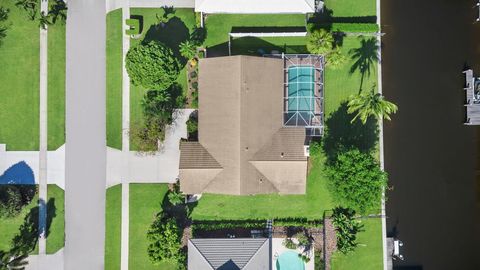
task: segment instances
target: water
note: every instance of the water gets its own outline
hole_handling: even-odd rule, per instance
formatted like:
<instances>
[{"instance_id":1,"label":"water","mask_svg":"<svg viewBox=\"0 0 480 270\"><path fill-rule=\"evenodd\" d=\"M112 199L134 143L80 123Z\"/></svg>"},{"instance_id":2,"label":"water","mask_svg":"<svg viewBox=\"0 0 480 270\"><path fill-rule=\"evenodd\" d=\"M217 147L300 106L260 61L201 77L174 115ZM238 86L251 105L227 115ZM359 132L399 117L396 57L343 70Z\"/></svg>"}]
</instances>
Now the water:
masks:
<instances>
[{"instance_id":1,"label":"water","mask_svg":"<svg viewBox=\"0 0 480 270\"><path fill-rule=\"evenodd\" d=\"M396 263L396 267L417 266L409 269L480 269L480 203L478 188L475 183L475 172L478 167L478 127L464 127L464 93L462 89L464 80L461 72L466 65L473 66L476 76L480 75L480 24L472 24L479 9L474 9L474 0L382 0L382 29L386 34L383 39L383 88L385 96L399 105L399 112L394 116L393 121L385 124L385 161L392 189L387 195L387 227L389 235L397 235L404 243L403 253L405 261Z\"/></svg>"}]
</instances>

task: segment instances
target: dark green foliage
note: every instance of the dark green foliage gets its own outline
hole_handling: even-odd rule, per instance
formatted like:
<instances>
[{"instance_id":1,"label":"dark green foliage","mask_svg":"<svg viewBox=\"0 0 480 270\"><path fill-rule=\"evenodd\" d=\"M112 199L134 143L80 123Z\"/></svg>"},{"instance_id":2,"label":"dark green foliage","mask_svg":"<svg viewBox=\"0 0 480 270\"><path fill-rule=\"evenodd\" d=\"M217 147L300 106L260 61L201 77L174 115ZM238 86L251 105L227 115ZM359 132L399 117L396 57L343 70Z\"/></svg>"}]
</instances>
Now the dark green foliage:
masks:
<instances>
[{"instance_id":1,"label":"dark green foliage","mask_svg":"<svg viewBox=\"0 0 480 270\"><path fill-rule=\"evenodd\" d=\"M8 8L0 7L0 22L3 22L7 20L8 19L8 15L10 11Z\"/></svg>"},{"instance_id":2,"label":"dark green foliage","mask_svg":"<svg viewBox=\"0 0 480 270\"><path fill-rule=\"evenodd\" d=\"M188 121L186 122L188 135L188 140L193 141L197 141L198 139L198 112L196 111L194 111L190 116Z\"/></svg>"},{"instance_id":3,"label":"dark green foliage","mask_svg":"<svg viewBox=\"0 0 480 270\"><path fill-rule=\"evenodd\" d=\"M357 245L356 238L358 232L362 231L363 225L359 221L355 220L355 212L353 209L338 207L333 209L333 213L331 218L336 230L337 242L337 249L343 253L347 253L354 250Z\"/></svg>"},{"instance_id":4,"label":"dark green foliage","mask_svg":"<svg viewBox=\"0 0 480 270\"><path fill-rule=\"evenodd\" d=\"M35 195L36 191L36 186L32 185L15 185L0 185L0 216L11 217L18 215L23 208L25 206L29 204Z\"/></svg>"},{"instance_id":5,"label":"dark green foliage","mask_svg":"<svg viewBox=\"0 0 480 270\"><path fill-rule=\"evenodd\" d=\"M51 19L49 14L46 14L46 13L42 11L40 14L40 17L38 19L39 27L45 30L47 30L46 29L48 25L52 25L53 23Z\"/></svg>"},{"instance_id":6,"label":"dark green foliage","mask_svg":"<svg viewBox=\"0 0 480 270\"><path fill-rule=\"evenodd\" d=\"M314 269L317 270L325 270L325 265L321 251L317 250L315 250L314 255Z\"/></svg>"},{"instance_id":7,"label":"dark green foliage","mask_svg":"<svg viewBox=\"0 0 480 270\"><path fill-rule=\"evenodd\" d=\"M291 238L285 238L283 242L282 243L285 247L289 249L294 249L294 251L297 247L297 245L293 242Z\"/></svg>"},{"instance_id":8,"label":"dark green foliage","mask_svg":"<svg viewBox=\"0 0 480 270\"><path fill-rule=\"evenodd\" d=\"M0 250L0 270L23 270L28 263L26 260L28 256L27 254L21 254L14 252L7 252Z\"/></svg>"},{"instance_id":9,"label":"dark green foliage","mask_svg":"<svg viewBox=\"0 0 480 270\"><path fill-rule=\"evenodd\" d=\"M173 190L170 190L167 195L169 202L174 206L181 204L185 202L185 195L180 191L180 187L178 183L177 183L175 184L174 185Z\"/></svg>"},{"instance_id":10,"label":"dark green foliage","mask_svg":"<svg viewBox=\"0 0 480 270\"><path fill-rule=\"evenodd\" d=\"M179 64L172 51L172 50L161 43L156 41L151 41L145 44L139 44L129 49L126 58L126 67L131 80L133 84L142 86L148 89L164 90L171 86L177 79L180 69Z\"/></svg>"},{"instance_id":11,"label":"dark green foliage","mask_svg":"<svg viewBox=\"0 0 480 270\"><path fill-rule=\"evenodd\" d=\"M54 0L50 7L50 9L48 13L50 16L53 24L54 24L58 21L59 21L63 24L67 23L66 22L67 16L67 4L62 0Z\"/></svg>"},{"instance_id":12,"label":"dark green foliage","mask_svg":"<svg viewBox=\"0 0 480 270\"><path fill-rule=\"evenodd\" d=\"M29 19L33 21L35 20L38 13L38 4L41 2L37 0L17 0L15 4L17 7L22 9L28 13L28 15Z\"/></svg>"},{"instance_id":13,"label":"dark green foliage","mask_svg":"<svg viewBox=\"0 0 480 270\"><path fill-rule=\"evenodd\" d=\"M192 226L197 229L204 230L217 230L221 229L244 228L265 228L267 221L266 219L246 219L244 220L193 220ZM274 218L274 226L297 227L318 227L322 225L322 220L310 220L306 218Z\"/></svg>"},{"instance_id":14,"label":"dark green foliage","mask_svg":"<svg viewBox=\"0 0 480 270\"><path fill-rule=\"evenodd\" d=\"M10 11L8 8L0 7L0 46L2 45L3 41L7 34L8 27L6 24L2 24L8 19L8 15Z\"/></svg>"},{"instance_id":15,"label":"dark green foliage","mask_svg":"<svg viewBox=\"0 0 480 270\"><path fill-rule=\"evenodd\" d=\"M311 242L308 236L303 232L299 232L294 235L293 238L296 238L298 241L300 246L304 246L305 247L310 246Z\"/></svg>"},{"instance_id":16,"label":"dark green foliage","mask_svg":"<svg viewBox=\"0 0 480 270\"><path fill-rule=\"evenodd\" d=\"M181 250L181 233L174 218L166 218L160 215L159 215L151 226L147 234L147 238L149 242L148 253L150 260L155 264L161 262L167 262L184 264L185 257Z\"/></svg>"},{"instance_id":17,"label":"dark green foliage","mask_svg":"<svg viewBox=\"0 0 480 270\"><path fill-rule=\"evenodd\" d=\"M379 26L375 23L322 23L317 25L309 24L308 26L310 29L315 28L327 29L332 31L332 32L355 33L374 33L379 31Z\"/></svg>"},{"instance_id":18,"label":"dark green foliage","mask_svg":"<svg viewBox=\"0 0 480 270\"><path fill-rule=\"evenodd\" d=\"M311 157L318 156L321 152L321 146L320 142L316 141L311 141L309 147L309 153Z\"/></svg>"},{"instance_id":19,"label":"dark green foliage","mask_svg":"<svg viewBox=\"0 0 480 270\"><path fill-rule=\"evenodd\" d=\"M327 166L325 170L327 176L330 180L329 184L333 197L338 204L346 206L356 210L363 214L371 211L375 211L379 209L383 190L387 183L387 174L380 169L379 165L373 157L369 154L360 152L357 148L338 154L337 159Z\"/></svg>"}]
</instances>

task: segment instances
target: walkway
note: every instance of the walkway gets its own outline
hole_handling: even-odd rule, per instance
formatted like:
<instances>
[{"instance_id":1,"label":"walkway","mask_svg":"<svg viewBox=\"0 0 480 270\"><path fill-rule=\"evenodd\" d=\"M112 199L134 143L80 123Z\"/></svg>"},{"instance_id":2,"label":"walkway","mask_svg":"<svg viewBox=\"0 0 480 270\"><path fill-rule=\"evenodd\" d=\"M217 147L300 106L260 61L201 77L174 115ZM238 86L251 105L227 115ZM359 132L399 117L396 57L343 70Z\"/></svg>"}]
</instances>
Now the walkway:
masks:
<instances>
[{"instance_id":1,"label":"walkway","mask_svg":"<svg viewBox=\"0 0 480 270\"><path fill-rule=\"evenodd\" d=\"M68 1L68 8L66 30L66 131L65 166L65 227L64 270L84 269L95 270L103 270L104 266L106 178L106 60L106 18L105 1L97 0L95 1Z\"/></svg>"},{"instance_id":2,"label":"walkway","mask_svg":"<svg viewBox=\"0 0 480 270\"><path fill-rule=\"evenodd\" d=\"M39 126L40 130L39 153L39 239L38 244L39 250L39 254L42 255L46 254L46 215L47 211L46 207L47 195L47 147L48 143L47 120L47 105L48 93L47 89L48 83L48 74L47 76L48 63L47 65L48 57L47 47L48 43L47 30L40 27L40 102L39 106L40 108L40 122ZM42 0L40 10L43 14L48 14L48 0Z\"/></svg>"}]
</instances>

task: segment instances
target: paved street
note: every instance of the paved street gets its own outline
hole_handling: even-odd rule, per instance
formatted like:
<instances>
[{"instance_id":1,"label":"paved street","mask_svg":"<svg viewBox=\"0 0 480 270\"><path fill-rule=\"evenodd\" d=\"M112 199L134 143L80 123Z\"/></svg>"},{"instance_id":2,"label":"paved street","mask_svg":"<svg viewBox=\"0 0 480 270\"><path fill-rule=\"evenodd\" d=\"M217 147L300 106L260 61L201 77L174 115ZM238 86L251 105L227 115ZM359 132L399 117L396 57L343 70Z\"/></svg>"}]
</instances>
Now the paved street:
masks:
<instances>
[{"instance_id":1,"label":"paved street","mask_svg":"<svg viewBox=\"0 0 480 270\"><path fill-rule=\"evenodd\" d=\"M106 162L106 74L105 66L106 52L106 8L105 1L97 0L68 1L69 7L68 11L66 35L66 112L65 193L65 228L66 240L64 252L65 258L64 270L88 269L93 270L104 268L105 208Z\"/></svg>"}]
</instances>

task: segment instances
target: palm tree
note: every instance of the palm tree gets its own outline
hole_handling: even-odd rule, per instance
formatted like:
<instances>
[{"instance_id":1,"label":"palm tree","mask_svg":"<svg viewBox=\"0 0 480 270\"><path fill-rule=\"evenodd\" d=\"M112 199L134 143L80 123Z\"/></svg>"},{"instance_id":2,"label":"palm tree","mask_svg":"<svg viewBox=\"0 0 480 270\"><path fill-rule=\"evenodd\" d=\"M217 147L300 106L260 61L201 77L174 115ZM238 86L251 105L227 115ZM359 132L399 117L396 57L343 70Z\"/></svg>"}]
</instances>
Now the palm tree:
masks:
<instances>
[{"instance_id":1,"label":"palm tree","mask_svg":"<svg viewBox=\"0 0 480 270\"><path fill-rule=\"evenodd\" d=\"M190 60L194 59L194 58L196 55L196 44L189 40L183 41L185 42L180 43L179 48L180 54L187 59Z\"/></svg>"},{"instance_id":2,"label":"palm tree","mask_svg":"<svg viewBox=\"0 0 480 270\"><path fill-rule=\"evenodd\" d=\"M310 33L309 38L307 43L307 47L308 51L314 54L327 54L332 51L334 40L333 35L325 30L326 29L319 29L321 30L312 31L314 32Z\"/></svg>"},{"instance_id":3,"label":"palm tree","mask_svg":"<svg viewBox=\"0 0 480 270\"><path fill-rule=\"evenodd\" d=\"M378 43L376 38L371 38L367 39L361 39L361 45L359 48L351 49L349 52L353 60L355 61L350 70L351 75L358 70L361 74L361 80L360 85L359 92L361 92L365 75L370 76L372 66L379 61L378 49L379 49Z\"/></svg>"},{"instance_id":4,"label":"palm tree","mask_svg":"<svg viewBox=\"0 0 480 270\"><path fill-rule=\"evenodd\" d=\"M25 255L21 255L10 252L7 252L0 250L0 270L23 270L28 263L25 259L29 256Z\"/></svg>"},{"instance_id":5,"label":"palm tree","mask_svg":"<svg viewBox=\"0 0 480 270\"><path fill-rule=\"evenodd\" d=\"M359 117L363 124L365 124L370 116L373 116L378 119L384 118L390 120L390 115L396 113L398 109L397 105L384 99L384 96L379 93L374 91L373 87L371 92L364 93L360 93L354 96L351 96L348 104L348 108L347 112L350 114L357 112L355 116L351 121L352 124Z\"/></svg>"},{"instance_id":6,"label":"palm tree","mask_svg":"<svg viewBox=\"0 0 480 270\"><path fill-rule=\"evenodd\" d=\"M341 52L340 48L336 48L333 50L327 55L326 60L326 65L334 69L338 68L345 64L347 57Z\"/></svg>"},{"instance_id":7,"label":"palm tree","mask_svg":"<svg viewBox=\"0 0 480 270\"><path fill-rule=\"evenodd\" d=\"M47 26L48 25L52 25L52 23L50 19L50 15L45 13L43 10L40 14L39 21L39 25L42 29L46 30Z\"/></svg>"}]
</instances>

